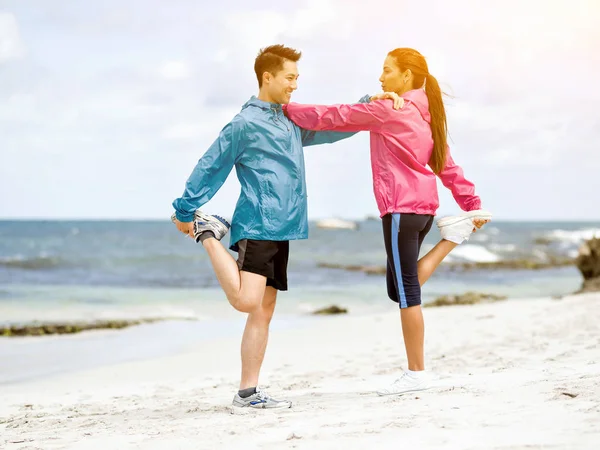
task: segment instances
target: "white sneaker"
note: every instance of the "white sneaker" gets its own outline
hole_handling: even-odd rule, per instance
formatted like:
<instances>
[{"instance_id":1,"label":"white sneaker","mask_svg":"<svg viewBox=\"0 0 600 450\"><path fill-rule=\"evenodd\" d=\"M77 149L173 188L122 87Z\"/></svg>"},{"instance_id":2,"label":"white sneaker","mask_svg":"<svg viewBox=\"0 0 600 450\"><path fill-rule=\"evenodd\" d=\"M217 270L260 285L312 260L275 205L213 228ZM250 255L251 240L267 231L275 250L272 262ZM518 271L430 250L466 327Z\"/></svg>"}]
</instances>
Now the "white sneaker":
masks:
<instances>
[{"instance_id":1,"label":"white sneaker","mask_svg":"<svg viewBox=\"0 0 600 450\"><path fill-rule=\"evenodd\" d=\"M401 377L388 386L377 391L378 396L396 395L425 390L431 387L428 375L424 374L418 378L413 376L406 372Z\"/></svg>"},{"instance_id":2,"label":"white sneaker","mask_svg":"<svg viewBox=\"0 0 600 450\"><path fill-rule=\"evenodd\" d=\"M473 232L474 226L472 219L468 219L466 220L459 221L451 225L447 225L441 228L440 229L440 233L443 239L444 239L457 244L461 244L469 239Z\"/></svg>"},{"instance_id":3,"label":"white sneaker","mask_svg":"<svg viewBox=\"0 0 600 450\"><path fill-rule=\"evenodd\" d=\"M491 212L483 210L474 210L472 211L465 212L455 216L450 216L439 219L436 222L438 228L442 228L462 221L479 219L480 220L491 220L492 216Z\"/></svg>"}]
</instances>

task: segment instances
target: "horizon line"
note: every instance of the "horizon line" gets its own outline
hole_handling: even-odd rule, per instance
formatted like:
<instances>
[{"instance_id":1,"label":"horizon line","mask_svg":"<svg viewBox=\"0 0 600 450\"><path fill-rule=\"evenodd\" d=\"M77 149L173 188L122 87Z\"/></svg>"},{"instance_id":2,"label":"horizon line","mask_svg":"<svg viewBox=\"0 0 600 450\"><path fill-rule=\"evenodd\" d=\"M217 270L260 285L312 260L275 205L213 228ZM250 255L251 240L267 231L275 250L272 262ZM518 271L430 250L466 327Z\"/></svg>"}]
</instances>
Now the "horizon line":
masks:
<instances>
[{"instance_id":1,"label":"horizon line","mask_svg":"<svg viewBox=\"0 0 600 450\"><path fill-rule=\"evenodd\" d=\"M35 220L40 221L71 222L103 222L101 221L114 222L118 221L125 222L141 222L145 221L162 222L171 221L167 218L153 217L64 217L22 216L20 217L0 217L0 222L8 222L12 221L19 222ZM494 218L491 223L496 222L597 222L600 226L600 218L596 219L590 219L576 218L572 219L556 218L528 218L524 219L504 217L506 218ZM310 222L315 222L323 220L340 220L353 222L357 222L373 220L380 220L379 215L367 215L359 218L350 218L330 216L331 217L316 217L307 219ZM447 216L448 214L434 216L434 217L443 216Z\"/></svg>"}]
</instances>

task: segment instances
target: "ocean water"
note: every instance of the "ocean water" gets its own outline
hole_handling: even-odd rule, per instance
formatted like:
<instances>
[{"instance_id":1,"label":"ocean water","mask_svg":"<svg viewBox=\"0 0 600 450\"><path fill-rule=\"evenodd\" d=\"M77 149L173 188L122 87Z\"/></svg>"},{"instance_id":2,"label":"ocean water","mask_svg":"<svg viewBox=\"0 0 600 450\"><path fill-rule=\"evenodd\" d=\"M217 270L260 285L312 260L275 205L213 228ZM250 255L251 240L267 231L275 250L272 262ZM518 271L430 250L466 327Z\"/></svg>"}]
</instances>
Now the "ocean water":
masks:
<instances>
[{"instance_id":1,"label":"ocean water","mask_svg":"<svg viewBox=\"0 0 600 450\"><path fill-rule=\"evenodd\" d=\"M245 318L230 307L219 287L206 254L201 245L180 234L169 221L0 221L0 324L67 321L93 321L97 319L167 317L175 320L116 331L84 333L80 335L22 339L0 338L0 384L72 370L171 353L191 347L197 348L214 336L241 336ZM292 242L290 247L289 290L279 296L273 328L298 327L311 320L325 320L307 314L317 308L334 304L348 308L351 314L367 314L398 309L387 297L385 277L319 267L320 263L384 265L386 260L380 220L360 221L358 230L323 230L312 223L309 240ZM469 243L459 246L446 261L494 261L519 258L545 260L554 256L575 256L578 248L585 239L600 235L600 223L505 222L494 221L473 235ZM501 294L521 298L567 294L579 289L581 278L575 266L535 271L521 270L495 270L451 271L443 264L422 290L425 303L440 295L473 291ZM435 226L424 242L422 253L428 251L440 238ZM197 319L193 321L177 321L182 318Z\"/></svg>"},{"instance_id":2,"label":"ocean water","mask_svg":"<svg viewBox=\"0 0 600 450\"><path fill-rule=\"evenodd\" d=\"M201 246L177 232L172 224L166 221L0 221L0 323L74 318L174 316L206 319L227 316L230 309L219 287L206 254ZM342 303L351 309L362 310L389 306L386 298L384 277L319 267L319 263L386 265L380 220L366 220L359 223L359 230L323 230L311 224L310 239L291 243L289 270L289 291L281 295L281 308L285 314L302 314L315 307L331 303ZM473 235L468 244L459 246L446 261L493 261L518 258L544 260L552 256L575 256L578 248L584 240L600 234L600 224L586 223L518 222L493 222ZM533 271L509 270L450 272L442 266L423 289L424 301L444 294L475 290L521 297L565 294L577 289L580 283L579 272L573 267ZM425 240L422 253L428 251L440 238L435 226Z\"/></svg>"}]
</instances>

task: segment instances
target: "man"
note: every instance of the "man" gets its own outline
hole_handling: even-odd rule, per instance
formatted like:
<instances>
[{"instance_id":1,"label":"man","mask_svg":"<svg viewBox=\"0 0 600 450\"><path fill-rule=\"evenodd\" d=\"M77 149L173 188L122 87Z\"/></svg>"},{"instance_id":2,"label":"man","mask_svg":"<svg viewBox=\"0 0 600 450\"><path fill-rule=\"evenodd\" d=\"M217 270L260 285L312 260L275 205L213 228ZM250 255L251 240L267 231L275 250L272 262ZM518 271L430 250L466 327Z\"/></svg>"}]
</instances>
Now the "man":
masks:
<instances>
[{"instance_id":1,"label":"man","mask_svg":"<svg viewBox=\"0 0 600 450\"><path fill-rule=\"evenodd\" d=\"M258 388L258 379L266 348L270 323L276 303L277 292L287 290L287 266L290 240L308 238L307 200L303 146L337 142L356 133L312 132L300 128L283 115L282 104L290 103L291 95L297 88L298 72L297 63L301 56L299 51L280 45L275 45L260 50L254 66L259 86L259 95L251 98L229 124L224 127L218 138L199 161L187 182L184 194L173 202L175 212L173 220L179 230L202 244L207 251L217 278L231 305L248 316L241 347L242 371L239 390L233 401L233 407L252 408L290 408L292 404L286 400L276 400ZM230 225L221 217L204 214L198 209L212 198L225 181L234 165L242 190L232 218L230 248L238 253L237 263L220 242L228 230ZM368 102L370 98L364 97L360 102Z\"/></svg>"}]
</instances>

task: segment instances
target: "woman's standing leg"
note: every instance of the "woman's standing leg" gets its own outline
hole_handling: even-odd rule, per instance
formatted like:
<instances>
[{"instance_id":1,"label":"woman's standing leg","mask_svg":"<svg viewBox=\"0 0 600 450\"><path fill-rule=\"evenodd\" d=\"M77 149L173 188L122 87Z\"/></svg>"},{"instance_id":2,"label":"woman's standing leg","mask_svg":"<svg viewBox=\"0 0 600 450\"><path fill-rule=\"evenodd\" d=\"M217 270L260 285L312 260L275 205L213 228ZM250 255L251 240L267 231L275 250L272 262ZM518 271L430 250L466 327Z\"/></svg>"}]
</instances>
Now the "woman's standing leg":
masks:
<instances>
[{"instance_id":1,"label":"woman's standing leg","mask_svg":"<svg viewBox=\"0 0 600 450\"><path fill-rule=\"evenodd\" d=\"M421 245L425 236L431 227L433 216L410 214L393 214L383 217L384 236L386 249L388 257L388 272L387 277L389 297L399 304L403 336L408 363L408 372L390 387L378 392L383 395L426 389L428 386L423 372L425 368L424 361L424 322L421 307L421 291L418 268L418 258Z\"/></svg>"}]
</instances>

